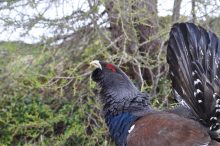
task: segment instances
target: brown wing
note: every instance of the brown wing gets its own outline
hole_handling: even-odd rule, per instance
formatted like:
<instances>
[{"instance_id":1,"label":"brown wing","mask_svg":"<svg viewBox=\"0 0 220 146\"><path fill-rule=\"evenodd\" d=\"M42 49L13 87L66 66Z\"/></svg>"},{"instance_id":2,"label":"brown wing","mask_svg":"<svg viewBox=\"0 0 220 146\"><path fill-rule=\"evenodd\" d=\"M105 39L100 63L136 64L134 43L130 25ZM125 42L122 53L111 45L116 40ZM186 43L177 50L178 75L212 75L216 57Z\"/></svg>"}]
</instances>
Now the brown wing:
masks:
<instances>
[{"instance_id":1,"label":"brown wing","mask_svg":"<svg viewBox=\"0 0 220 146\"><path fill-rule=\"evenodd\" d=\"M211 139L206 129L197 122L192 120L181 117L175 114L163 112L151 113L143 117L137 121L136 121L134 125L134 129L131 131L127 138L128 146L183 146L202 145L206 145L210 144L211 140Z\"/></svg>"}]
</instances>

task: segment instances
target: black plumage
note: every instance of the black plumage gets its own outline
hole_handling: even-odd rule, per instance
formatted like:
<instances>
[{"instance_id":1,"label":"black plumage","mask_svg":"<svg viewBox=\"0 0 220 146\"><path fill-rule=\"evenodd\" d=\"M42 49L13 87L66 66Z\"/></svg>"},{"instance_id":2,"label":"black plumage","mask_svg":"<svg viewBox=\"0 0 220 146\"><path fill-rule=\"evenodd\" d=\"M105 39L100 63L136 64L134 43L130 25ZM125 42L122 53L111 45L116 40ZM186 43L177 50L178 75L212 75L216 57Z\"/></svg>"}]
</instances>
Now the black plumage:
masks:
<instances>
[{"instance_id":1,"label":"black plumage","mask_svg":"<svg viewBox=\"0 0 220 146\"><path fill-rule=\"evenodd\" d=\"M112 64L99 61L97 60L90 63L98 68L92 72L92 79L99 84L101 88L100 97L102 105L102 109L105 120L108 127L111 135L115 142L117 146L180 146L203 145L211 145L215 141L212 141L206 129L199 122L195 120L189 119L187 114L186 115L181 113L181 109L186 109L185 113L191 113L188 109L184 107L176 110L171 110L170 112L162 111L156 111L151 107L148 95L139 91L125 73L121 69L116 66Z\"/></svg>"},{"instance_id":2,"label":"black plumage","mask_svg":"<svg viewBox=\"0 0 220 146\"><path fill-rule=\"evenodd\" d=\"M172 80L172 84L175 95L181 98L190 108L198 121L208 128L210 134L213 139L220 140L220 75L220 39L212 32L207 32L203 27L199 27L192 23L176 23L172 28L170 33L170 37L168 42L167 55L167 60L170 66L170 76Z\"/></svg>"}]
</instances>

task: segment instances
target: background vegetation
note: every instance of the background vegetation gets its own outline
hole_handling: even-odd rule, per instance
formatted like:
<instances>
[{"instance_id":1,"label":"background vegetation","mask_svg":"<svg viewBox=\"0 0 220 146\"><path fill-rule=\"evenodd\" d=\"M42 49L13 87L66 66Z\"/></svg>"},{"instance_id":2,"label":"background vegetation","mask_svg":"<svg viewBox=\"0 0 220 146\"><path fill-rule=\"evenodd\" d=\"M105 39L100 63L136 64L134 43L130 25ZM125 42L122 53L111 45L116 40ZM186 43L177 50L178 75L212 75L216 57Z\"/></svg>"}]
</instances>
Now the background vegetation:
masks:
<instances>
[{"instance_id":1,"label":"background vegetation","mask_svg":"<svg viewBox=\"0 0 220 146\"><path fill-rule=\"evenodd\" d=\"M8 0L0 2L0 23L2 35L9 33L19 33L21 38L31 38L33 34L40 33L40 37L34 42L28 44L21 41L0 41L0 48L0 145L5 146L11 145L40 146L46 146L50 145L57 146L93 146L104 145L109 146L114 145L109 136L109 134L100 111L100 105L98 99L98 90L94 82L91 81L90 75L93 68L89 67L89 62L95 59L103 60L114 63L121 67L133 80L138 87L144 92L148 92L151 96L153 106L160 109L175 106L175 102L172 98L169 76L167 76L168 68L166 61L166 42L169 31L173 23L178 22L189 21L194 22L214 31L216 34L220 34L219 1L195 0L188 1L190 4L189 15L184 15L180 13L182 0L177 0L173 1L173 5L172 14L163 17L158 15L158 2L154 0L85 0L80 2L75 0L47 0L43 1L37 0ZM51 15L51 13L56 13L56 15Z\"/></svg>"}]
</instances>

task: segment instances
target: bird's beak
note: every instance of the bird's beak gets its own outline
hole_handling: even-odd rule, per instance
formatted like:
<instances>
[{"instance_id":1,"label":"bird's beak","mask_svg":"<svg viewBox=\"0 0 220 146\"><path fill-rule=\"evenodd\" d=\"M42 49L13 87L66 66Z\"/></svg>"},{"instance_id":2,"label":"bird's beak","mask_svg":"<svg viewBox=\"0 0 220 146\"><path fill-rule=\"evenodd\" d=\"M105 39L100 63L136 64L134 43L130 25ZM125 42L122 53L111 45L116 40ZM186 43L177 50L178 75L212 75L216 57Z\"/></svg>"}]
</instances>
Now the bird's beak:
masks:
<instances>
[{"instance_id":1,"label":"bird's beak","mask_svg":"<svg viewBox=\"0 0 220 146\"><path fill-rule=\"evenodd\" d=\"M95 60L91 62L90 61L90 65L92 65L96 67L96 68L100 68L102 71L102 67L99 61L100 60Z\"/></svg>"}]
</instances>

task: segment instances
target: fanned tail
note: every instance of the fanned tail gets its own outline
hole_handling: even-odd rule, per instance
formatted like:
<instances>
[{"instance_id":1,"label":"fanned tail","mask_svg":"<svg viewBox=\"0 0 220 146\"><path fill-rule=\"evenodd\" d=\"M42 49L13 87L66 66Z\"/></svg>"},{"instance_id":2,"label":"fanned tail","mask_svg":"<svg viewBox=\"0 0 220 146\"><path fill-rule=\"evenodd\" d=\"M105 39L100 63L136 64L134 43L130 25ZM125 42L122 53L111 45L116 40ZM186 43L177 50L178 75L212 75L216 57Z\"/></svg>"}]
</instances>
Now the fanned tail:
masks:
<instances>
[{"instance_id":1,"label":"fanned tail","mask_svg":"<svg viewBox=\"0 0 220 146\"><path fill-rule=\"evenodd\" d=\"M198 27L192 23L178 23L173 25L172 29L171 29L169 41L168 40L167 60L170 66L170 75L174 92L182 98L187 104L191 108L198 119L202 120L202 123L209 127L212 138L219 139L220 137L220 40L213 32L208 32L204 29L202 27Z\"/></svg>"}]
</instances>

